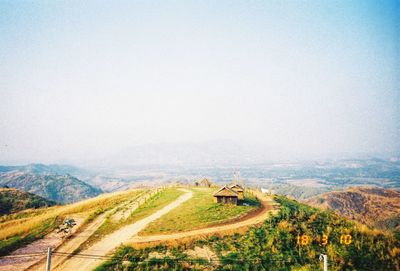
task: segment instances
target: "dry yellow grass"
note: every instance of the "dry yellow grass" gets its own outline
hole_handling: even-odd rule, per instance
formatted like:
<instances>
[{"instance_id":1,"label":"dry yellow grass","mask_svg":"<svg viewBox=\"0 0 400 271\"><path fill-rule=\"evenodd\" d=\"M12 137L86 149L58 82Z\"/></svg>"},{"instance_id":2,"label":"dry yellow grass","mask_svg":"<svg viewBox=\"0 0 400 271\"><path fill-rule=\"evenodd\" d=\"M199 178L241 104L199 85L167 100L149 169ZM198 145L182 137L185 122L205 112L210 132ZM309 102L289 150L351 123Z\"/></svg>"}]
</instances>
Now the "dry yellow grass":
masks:
<instances>
[{"instance_id":1,"label":"dry yellow grass","mask_svg":"<svg viewBox=\"0 0 400 271\"><path fill-rule=\"evenodd\" d=\"M0 224L0 241L17 235L22 236L29 233L33 230L41 225L46 221L60 217L65 217L72 214L81 213L85 213L89 216L92 213L98 210L105 210L113 207L133 198L135 198L144 190L131 190L127 191L105 194L101 195L97 197L69 205L46 208L45 212L41 211L39 214L19 219L4 222Z\"/></svg>"},{"instance_id":2,"label":"dry yellow grass","mask_svg":"<svg viewBox=\"0 0 400 271\"><path fill-rule=\"evenodd\" d=\"M343 191L334 191L306 200L306 203L315 207L334 210L338 214L366 225L372 227L384 230L391 230L395 228L400 218L400 192L396 190L373 187L353 187Z\"/></svg>"}]
</instances>

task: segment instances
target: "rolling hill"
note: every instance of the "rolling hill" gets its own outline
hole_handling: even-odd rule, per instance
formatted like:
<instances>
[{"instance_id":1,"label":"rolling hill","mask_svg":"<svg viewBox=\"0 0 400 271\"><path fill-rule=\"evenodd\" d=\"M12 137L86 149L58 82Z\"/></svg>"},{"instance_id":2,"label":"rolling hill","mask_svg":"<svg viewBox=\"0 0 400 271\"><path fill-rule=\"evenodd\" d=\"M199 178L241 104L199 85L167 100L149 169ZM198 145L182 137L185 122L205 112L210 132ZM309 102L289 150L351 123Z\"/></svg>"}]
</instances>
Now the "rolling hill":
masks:
<instances>
[{"instance_id":1,"label":"rolling hill","mask_svg":"<svg viewBox=\"0 0 400 271\"><path fill-rule=\"evenodd\" d=\"M316 207L334 210L337 213L350 219L352 219L372 227L376 227L382 229L400 229L400 191L373 187L356 187L343 191L331 192L306 200L306 203Z\"/></svg>"},{"instance_id":2,"label":"rolling hill","mask_svg":"<svg viewBox=\"0 0 400 271\"><path fill-rule=\"evenodd\" d=\"M279 205L279 211L274 215L268 218L262 223L243 232L228 235L216 234L209 237L200 236L197 240L176 240L175 243L167 244L158 242L151 245L145 244L141 246L129 244L120 247L108 261L95 269L96 271L129 270L234 270L240 271L259 270L282 271L307 271L324 270L319 257L321 253L326 254L329 261L329 270L348 270L381 271L399 270L399 239L388 233L377 230L371 230L357 222L351 221L334 213L308 206L281 196L276 196L275 200ZM344 242L344 236L348 236L348 242Z\"/></svg>"},{"instance_id":3,"label":"rolling hill","mask_svg":"<svg viewBox=\"0 0 400 271\"><path fill-rule=\"evenodd\" d=\"M67 203L74 202L93 197L98 195L103 191L90 185L69 174L65 173L62 168L58 168L58 172L54 168L43 165L33 164L34 165L11 167L6 167L2 166L0 169L0 187L6 187L15 188L20 190L38 195L49 200L61 203Z\"/></svg>"},{"instance_id":4,"label":"rolling hill","mask_svg":"<svg viewBox=\"0 0 400 271\"><path fill-rule=\"evenodd\" d=\"M27 209L54 206L55 202L47 200L39 196L29 193L20 191L20 190L12 188L0 188L0 215L9 214L21 211Z\"/></svg>"},{"instance_id":5,"label":"rolling hill","mask_svg":"<svg viewBox=\"0 0 400 271\"><path fill-rule=\"evenodd\" d=\"M389 232L371 229L329 211L313 208L282 196L269 197L268 202L263 202L274 209L268 209L264 212L253 214L262 216L262 220L243 226L246 220L253 221L253 216L239 221L227 219L235 218L238 211L249 212L240 208L250 206L222 206L211 203L212 189L166 187L158 189L134 190L102 194L101 196L77 203L35 210L14 214L0 224L0 255L14 255L35 251L43 244L48 245L55 238L57 242L54 252L54 256L65 256L66 252L73 253L72 258L56 257L52 259L53 270L164 270L286 270L309 271L322 269L318 257L321 252L328 255L331 270L398 270L399 238ZM65 217L77 220L76 233L67 238L55 233ZM47 256L43 253L30 260L29 264L19 263L28 266L36 262L29 270L44 270L45 261L39 261ZM5 260L0 258L0 267L3 261L6 270L26 270L10 262L18 260ZM224 223L220 225L221 209L224 215L230 214ZM344 243L343 236L350 236L349 242ZM97 255L93 258L83 257L86 255ZM324 244L324 234L328 240Z\"/></svg>"}]
</instances>

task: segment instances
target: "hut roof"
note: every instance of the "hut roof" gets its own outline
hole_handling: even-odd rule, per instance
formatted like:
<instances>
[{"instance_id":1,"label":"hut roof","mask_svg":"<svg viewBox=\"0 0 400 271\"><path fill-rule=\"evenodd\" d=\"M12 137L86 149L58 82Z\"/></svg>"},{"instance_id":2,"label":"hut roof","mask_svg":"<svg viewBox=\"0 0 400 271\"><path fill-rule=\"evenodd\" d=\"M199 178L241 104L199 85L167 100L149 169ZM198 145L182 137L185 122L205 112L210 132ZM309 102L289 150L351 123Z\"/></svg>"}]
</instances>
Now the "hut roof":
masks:
<instances>
[{"instance_id":1,"label":"hut roof","mask_svg":"<svg viewBox=\"0 0 400 271\"><path fill-rule=\"evenodd\" d=\"M214 196L223 196L238 197L238 196L237 192L236 192L227 186L222 186L224 187L221 187L218 191L214 193Z\"/></svg>"},{"instance_id":2,"label":"hut roof","mask_svg":"<svg viewBox=\"0 0 400 271\"><path fill-rule=\"evenodd\" d=\"M211 185L211 182L206 178L204 178L198 183L202 184Z\"/></svg>"},{"instance_id":3,"label":"hut roof","mask_svg":"<svg viewBox=\"0 0 400 271\"><path fill-rule=\"evenodd\" d=\"M239 186L241 185L235 184L233 184L228 187L236 191L240 191L243 192L244 191L243 187Z\"/></svg>"}]
</instances>

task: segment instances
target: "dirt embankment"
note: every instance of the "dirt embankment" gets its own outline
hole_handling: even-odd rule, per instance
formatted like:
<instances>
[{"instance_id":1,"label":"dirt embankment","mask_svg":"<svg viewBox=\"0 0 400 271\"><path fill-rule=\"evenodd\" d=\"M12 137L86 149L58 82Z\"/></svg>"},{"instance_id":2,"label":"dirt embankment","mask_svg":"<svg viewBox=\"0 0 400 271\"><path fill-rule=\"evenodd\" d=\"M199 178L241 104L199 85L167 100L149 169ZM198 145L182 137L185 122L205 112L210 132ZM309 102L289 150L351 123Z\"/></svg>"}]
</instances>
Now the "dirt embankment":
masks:
<instances>
[{"instance_id":1,"label":"dirt embankment","mask_svg":"<svg viewBox=\"0 0 400 271\"><path fill-rule=\"evenodd\" d=\"M20 271L26 269L45 258L45 253L48 247L57 247L61 245L64 241L63 234L53 231L47 235L43 238L33 242L12 252L8 257L0 258L0 271ZM82 224L87 215L83 214L77 214L71 217L76 221L77 225L72 228L72 235L76 232ZM38 254L38 252L43 252L42 254ZM31 256L26 256L24 255L33 255ZM25 257L19 257L23 255Z\"/></svg>"},{"instance_id":2,"label":"dirt embankment","mask_svg":"<svg viewBox=\"0 0 400 271\"><path fill-rule=\"evenodd\" d=\"M86 226L75 234L72 235L60 245L56 246L52 246L55 252L67 252L71 253L81 248L82 244L84 244L96 231L103 223L110 214L113 219L119 219L123 217L127 216L135 210L142 204L150 197L159 190L154 190L154 192L146 192L142 194L136 199L129 203L123 203L102 214L99 216ZM33 271L34 270L40 270L40 271L45 269L45 260L43 256L42 258L31 264L27 270ZM67 257L55 254L52 258L52 270L69 259ZM20 270L25 270L23 269L17 269Z\"/></svg>"},{"instance_id":3,"label":"dirt embankment","mask_svg":"<svg viewBox=\"0 0 400 271\"><path fill-rule=\"evenodd\" d=\"M81 254L90 255L104 256L112 252L116 248L128 240L133 236L146 227L148 224L164 215L192 197L192 192L185 189L181 189L186 193L173 202L149 216L134 223L121 228L118 230L108 235L90 247L79 253ZM100 258L87 258L71 257L66 260L51 270L59 271L64 270L83 271L92 270L104 261ZM35 270L42 270L40 269L32 269Z\"/></svg>"}]
</instances>

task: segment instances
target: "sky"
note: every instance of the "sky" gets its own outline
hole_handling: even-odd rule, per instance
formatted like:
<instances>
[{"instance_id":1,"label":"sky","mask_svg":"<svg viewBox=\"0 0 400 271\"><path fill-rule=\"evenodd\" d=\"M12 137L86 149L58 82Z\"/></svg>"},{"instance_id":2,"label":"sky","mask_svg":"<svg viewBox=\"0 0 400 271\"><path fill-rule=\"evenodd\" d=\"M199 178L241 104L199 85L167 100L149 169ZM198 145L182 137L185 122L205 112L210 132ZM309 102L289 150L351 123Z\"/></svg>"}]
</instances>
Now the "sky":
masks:
<instances>
[{"instance_id":1,"label":"sky","mask_svg":"<svg viewBox=\"0 0 400 271\"><path fill-rule=\"evenodd\" d=\"M59 162L75 162L106 156L131 147L146 144L185 144L192 142L224 141L283 150L306 156L335 153L395 153L400 151L400 1L338 1L0 1L0 163Z\"/></svg>"}]
</instances>

